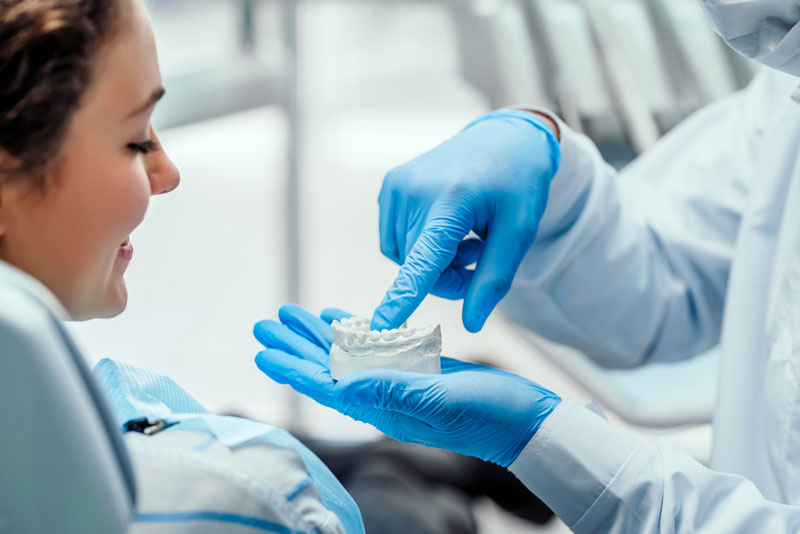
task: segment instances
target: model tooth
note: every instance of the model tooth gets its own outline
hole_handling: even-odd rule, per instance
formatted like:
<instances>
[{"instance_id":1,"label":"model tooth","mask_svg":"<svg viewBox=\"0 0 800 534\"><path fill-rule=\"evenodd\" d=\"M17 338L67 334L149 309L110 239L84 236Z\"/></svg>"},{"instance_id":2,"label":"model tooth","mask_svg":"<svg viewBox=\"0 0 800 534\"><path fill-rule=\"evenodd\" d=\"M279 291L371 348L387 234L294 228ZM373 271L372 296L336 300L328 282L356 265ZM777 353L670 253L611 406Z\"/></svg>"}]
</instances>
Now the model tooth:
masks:
<instances>
[{"instance_id":1,"label":"model tooth","mask_svg":"<svg viewBox=\"0 0 800 534\"><path fill-rule=\"evenodd\" d=\"M414 327L406 327L399 330L400 335L407 338L413 336L416 332L416 328Z\"/></svg>"},{"instance_id":2,"label":"model tooth","mask_svg":"<svg viewBox=\"0 0 800 534\"><path fill-rule=\"evenodd\" d=\"M355 333L358 343L363 345L366 341L368 337L368 333L361 331Z\"/></svg>"},{"instance_id":3,"label":"model tooth","mask_svg":"<svg viewBox=\"0 0 800 534\"><path fill-rule=\"evenodd\" d=\"M368 339L373 342L378 341L381 339L381 335L379 331L370 331L368 334Z\"/></svg>"},{"instance_id":4,"label":"model tooth","mask_svg":"<svg viewBox=\"0 0 800 534\"><path fill-rule=\"evenodd\" d=\"M356 333L352 331L347 331L344 336L345 340L346 346L351 346L355 343L356 339Z\"/></svg>"},{"instance_id":5,"label":"model tooth","mask_svg":"<svg viewBox=\"0 0 800 534\"><path fill-rule=\"evenodd\" d=\"M342 345L344 341L344 337L342 332L336 328L332 328L332 333L333 343L340 345Z\"/></svg>"},{"instance_id":6,"label":"model tooth","mask_svg":"<svg viewBox=\"0 0 800 534\"><path fill-rule=\"evenodd\" d=\"M381 335L382 340L389 342L393 341L399 337L399 332L396 328L391 330L382 330Z\"/></svg>"},{"instance_id":7,"label":"model tooth","mask_svg":"<svg viewBox=\"0 0 800 534\"><path fill-rule=\"evenodd\" d=\"M370 328L369 329L369 324L364 322L363 320L355 320L350 327L352 329L356 331L358 331L369 332Z\"/></svg>"}]
</instances>

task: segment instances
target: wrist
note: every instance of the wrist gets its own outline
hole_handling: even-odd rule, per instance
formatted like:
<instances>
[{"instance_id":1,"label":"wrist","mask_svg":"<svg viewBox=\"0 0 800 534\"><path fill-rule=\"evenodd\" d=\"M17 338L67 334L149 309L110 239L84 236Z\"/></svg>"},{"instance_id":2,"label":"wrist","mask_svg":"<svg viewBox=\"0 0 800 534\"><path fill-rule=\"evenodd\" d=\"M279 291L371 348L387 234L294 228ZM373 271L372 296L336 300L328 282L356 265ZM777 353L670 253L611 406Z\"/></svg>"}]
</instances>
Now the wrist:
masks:
<instances>
[{"instance_id":1,"label":"wrist","mask_svg":"<svg viewBox=\"0 0 800 534\"><path fill-rule=\"evenodd\" d=\"M549 116L543 113L528 109L522 108L523 110L536 116L540 118L550 127L556 138L560 143L561 139L561 134L560 129L557 123Z\"/></svg>"},{"instance_id":2,"label":"wrist","mask_svg":"<svg viewBox=\"0 0 800 534\"><path fill-rule=\"evenodd\" d=\"M533 384L536 391L537 397L533 404L533 408L529 414L527 437L526 443L536 434L544 423L555 410L562 402L561 397L556 394L537 385Z\"/></svg>"},{"instance_id":3,"label":"wrist","mask_svg":"<svg viewBox=\"0 0 800 534\"><path fill-rule=\"evenodd\" d=\"M523 450L539 431L545 422L562 402L561 397L554 393L533 383L528 383L532 390L532 395L528 402L529 409L525 411L522 418L513 423L510 427L517 429L515 439L509 441L510 448L502 450L503 454L499 455L500 459L497 463L503 467L507 467L516 460Z\"/></svg>"}]
</instances>

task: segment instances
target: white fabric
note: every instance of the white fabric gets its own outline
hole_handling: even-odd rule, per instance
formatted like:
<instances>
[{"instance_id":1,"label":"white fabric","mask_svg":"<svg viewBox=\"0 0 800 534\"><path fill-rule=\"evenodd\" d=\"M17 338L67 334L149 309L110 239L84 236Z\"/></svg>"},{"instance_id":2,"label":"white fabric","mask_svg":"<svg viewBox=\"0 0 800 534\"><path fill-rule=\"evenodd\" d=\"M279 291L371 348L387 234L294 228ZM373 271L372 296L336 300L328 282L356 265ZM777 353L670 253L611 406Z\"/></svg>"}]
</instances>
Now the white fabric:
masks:
<instances>
[{"instance_id":1,"label":"white fabric","mask_svg":"<svg viewBox=\"0 0 800 534\"><path fill-rule=\"evenodd\" d=\"M746 57L785 72L800 76L800 4L795 0L700 0L715 30L732 48Z\"/></svg>"},{"instance_id":2,"label":"white fabric","mask_svg":"<svg viewBox=\"0 0 800 534\"><path fill-rule=\"evenodd\" d=\"M566 403L550 417L510 469L578 532L784 532L800 530L800 209L800 106L791 99L799 80L774 70L760 74L746 90L705 108L680 126L618 177L603 161L589 140L561 125L563 164L552 184L550 201L536 242L529 252L503 305L505 313L524 325L554 339L574 345L605 365L623 367L687 357L720 341L722 354L711 469L704 467L663 440L642 444L580 407Z\"/></svg>"},{"instance_id":3,"label":"white fabric","mask_svg":"<svg viewBox=\"0 0 800 534\"><path fill-rule=\"evenodd\" d=\"M133 460L140 497L128 534L212 534L220 532L253 533L266 532L286 534L344 534L345 530L336 515L322 505L316 482L308 475L302 458L292 449L257 441L241 447L230 447L208 432L200 430L181 430L183 423L151 436L132 432L125 435L125 441Z\"/></svg>"}]
</instances>

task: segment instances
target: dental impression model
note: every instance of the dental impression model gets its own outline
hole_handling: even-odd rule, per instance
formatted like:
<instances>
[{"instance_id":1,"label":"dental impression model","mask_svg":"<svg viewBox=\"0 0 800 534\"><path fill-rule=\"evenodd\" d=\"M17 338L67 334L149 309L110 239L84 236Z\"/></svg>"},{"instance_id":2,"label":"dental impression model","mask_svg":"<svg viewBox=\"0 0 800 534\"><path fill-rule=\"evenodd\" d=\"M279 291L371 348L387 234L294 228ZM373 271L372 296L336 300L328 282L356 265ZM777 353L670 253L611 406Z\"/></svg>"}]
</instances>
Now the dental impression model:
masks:
<instances>
[{"instance_id":1,"label":"dental impression model","mask_svg":"<svg viewBox=\"0 0 800 534\"><path fill-rule=\"evenodd\" d=\"M386 330L370 330L370 320L366 318L345 318L332 323L333 344L330 353L330 370L332 378L338 380L345 376L358 371L375 368L385 368L397 370L436 374L441 374L440 356L441 352L441 330L439 325L432 325L422 328L407 327L405 324L398 329Z\"/></svg>"}]
</instances>

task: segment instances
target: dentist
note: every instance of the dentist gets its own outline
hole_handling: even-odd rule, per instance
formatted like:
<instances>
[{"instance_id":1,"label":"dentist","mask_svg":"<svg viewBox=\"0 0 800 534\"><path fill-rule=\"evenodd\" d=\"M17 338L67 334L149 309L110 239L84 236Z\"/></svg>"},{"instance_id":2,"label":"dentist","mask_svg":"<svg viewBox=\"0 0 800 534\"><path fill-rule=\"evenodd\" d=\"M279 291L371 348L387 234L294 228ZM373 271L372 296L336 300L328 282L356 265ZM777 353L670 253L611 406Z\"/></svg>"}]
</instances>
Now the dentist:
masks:
<instances>
[{"instance_id":1,"label":"dentist","mask_svg":"<svg viewBox=\"0 0 800 534\"><path fill-rule=\"evenodd\" d=\"M499 110L480 118L452 139L387 174L380 196L381 250L401 265L398 276L373 316L373 328L393 328L404 322L428 293L464 300L463 323L477 332L498 303L510 318L552 339L577 347L604 366L623 367L687 358L719 342L722 358L710 467L703 466L665 440L640 441L581 406L511 373L445 358L441 377L384 370L360 372L334 383L326 369L331 321L342 314L328 309L320 319L292 305L281 309L281 323L261 322L255 333L268 348L256 360L268 376L356 419L368 422L396 439L449 449L507 466L575 532L685 533L690 532L800 532L800 171L800 4L795 0L701 0L715 29L733 49L768 66L747 88L696 113L625 170L621 181L589 141L545 111Z\"/></svg>"}]
</instances>

